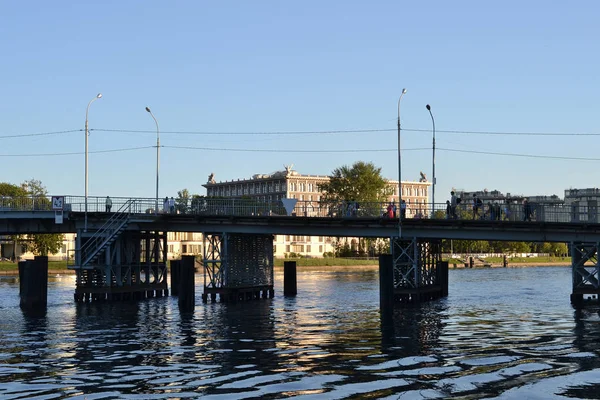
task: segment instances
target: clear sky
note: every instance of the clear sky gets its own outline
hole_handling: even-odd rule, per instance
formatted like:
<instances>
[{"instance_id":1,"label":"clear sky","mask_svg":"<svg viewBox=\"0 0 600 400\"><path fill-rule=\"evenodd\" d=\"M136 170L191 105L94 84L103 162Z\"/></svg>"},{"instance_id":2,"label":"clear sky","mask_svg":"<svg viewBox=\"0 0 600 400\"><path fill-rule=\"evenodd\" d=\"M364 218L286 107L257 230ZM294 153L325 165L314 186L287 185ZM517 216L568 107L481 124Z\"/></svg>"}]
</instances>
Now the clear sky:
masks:
<instances>
[{"instance_id":1,"label":"clear sky","mask_svg":"<svg viewBox=\"0 0 600 400\"><path fill-rule=\"evenodd\" d=\"M0 29L2 89L0 95L0 181L18 183L31 178L42 180L51 194L84 195L84 123L87 103L100 91L104 96L91 105L89 115L89 195L154 197L156 169L156 126L144 107L149 106L161 124L160 197L175 195L183 187L200 195L211 171L218 181L250 177L256 173L272 173L291 163L299 173L326 175L338 166L371 160L388 179L398 179L397 104L402 88L408 88L401 105L402 137L402 180L418 180L420 170L432 178L431 119L424 105L430 103L436 122L436 202L444 202L452 188L469 190L494 189L519 195L562 194L565 188L599 187L600 139L598 127L600 81L598 1L390 1L103 1L5 1L0 3ZM565 133L569 136L518 135L514 133ZM372 129L377 132L322 133L328 131ZM505 136L443 131L513 133ZM307 134L256 134L295 131L322 132ZM65 133L36 136L30 134L75 130ZM133 148L137 150L106 152L99 151ZM536 156L556 156L568 159L540 158Z\"/></svg>"}]
</instances>

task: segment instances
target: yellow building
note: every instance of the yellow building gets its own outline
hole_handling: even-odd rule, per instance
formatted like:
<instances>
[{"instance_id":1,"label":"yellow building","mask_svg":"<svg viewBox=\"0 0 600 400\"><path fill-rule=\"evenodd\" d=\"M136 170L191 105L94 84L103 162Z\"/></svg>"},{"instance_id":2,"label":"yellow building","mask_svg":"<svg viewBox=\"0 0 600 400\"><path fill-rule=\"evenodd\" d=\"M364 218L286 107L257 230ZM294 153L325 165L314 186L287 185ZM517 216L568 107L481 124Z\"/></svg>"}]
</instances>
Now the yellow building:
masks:
<instances>
[{"instance_id":1,"label":"yellow building","mask_svg":"<svg viewBox=\"0 0 600 400\"><path fill-rule=\"evenodd\" d=\"M285 170L276 172L272 174L255 174L251 178L220 182L216 182L214 174L209 175L208 182L202 186L206 188L208 197L247 197L266 202L271 201L276 201L287 198L296 199L300 201L320 201L322 194L318 187L319 184L327 183L330 178L325 175L303 175L292 169L292 166L286 166ZM274 243L275 257L282 257L290 253L296 253L311 257L322 257L324 252L333 252L332 244L335 238L312 236L276 235ZM431 184L423 177L420 182L402 181L402 198L407 204L406 218L411 218L420 213L427 215L429 188ZM398 204L398 181L388 180L389 185L394 191L388 200Z\"/></svg>"}]
</instances>

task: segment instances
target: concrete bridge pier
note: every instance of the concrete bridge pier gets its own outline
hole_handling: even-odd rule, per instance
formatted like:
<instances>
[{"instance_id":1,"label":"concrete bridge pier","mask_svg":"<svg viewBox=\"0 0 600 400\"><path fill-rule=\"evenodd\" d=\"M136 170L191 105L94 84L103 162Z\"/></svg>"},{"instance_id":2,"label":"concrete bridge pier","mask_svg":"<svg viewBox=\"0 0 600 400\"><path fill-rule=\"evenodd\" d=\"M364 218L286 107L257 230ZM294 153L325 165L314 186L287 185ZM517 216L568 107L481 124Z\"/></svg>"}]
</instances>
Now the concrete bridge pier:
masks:
<instances>
[{"instance_id":1,"label":"concrete bridge pier","mask_svg":"<svg viewBox=\"0 0 600 400\"><path fill-rule=\"evenodd\" d=\"M172 296L177 296L179 293L179 285L181 273L181 260L171 260L170 263L171 290Z\"/></svg>"},{"instance_id":2,"label":"concrete bridge pier","mask_svg":"<svg viewBox=\"0 0 600 400\"><path fill-rule=\"evenodd\" d=\"M284 261L284 296L297 296L297 276L296 261Z\"/></svg>"},{"instance_id":3,"label":"concrete bridge pier","mask_svg":"<svg viewBox=\"0 0 600 400\"><path fill-rule=\"evenodd\" d=\"M34 260L21 261L18 266L19 272L20 300L20 306L22 310L33 315L45 313L47 304L48 265L48 256L35 256Z\"/></svg>"},{"instance_id":4,"label":"concrete bridge pier","mask_svg":"<svg viewBox=\"0 0 600 400\"><path fill-rule=\"evenodd\" d=\"M400 238L391 238L393 274L393 292L394 302L406 304L432 300L447 296L448 292L448 262L441 262L441 241L437 240L413 238ZM382 260L380 258L380 270Z\"/></svg>"},{"instance_id":5,"label":"concrete bridge pier","mask_svg":"<svg viewBox=\"0 0 600 400\"><path fill-rule=\"evenodd\" d=\"M578 308L582 308L587 300L593 300L597 303L600 296L600 266L598 262L598 251L600 244L599 242L572 242L570 246L572 262L572 281L573 285L572 289L571 300L573 307Z\"/></svg>"},{"instance_id":6,"label":"concrete bridge pier","mask_svg":"<svg viewBox=\"0 0 600 400\"><path fill-rule=\"evenodd\" d=\"M232 302L265 298L274 296L273 279L273 236L269 234L242 234L220 233L203 233L204 247L204 292L201 299L206 303L210 297L211 301L216 302L217 294L222 302Z\"/></svg>"},{"instance_id":7,"label":"concrete bridge pier","mask_svg":"<svg viewBox=\"0 0 600 400\"><path fill-rule=\"evenodd\" d=\"M195 306L195 256L188 255L184 255L178 265L179 273L177 285L178 285L178 305L181 312L190 312L194 310Z\"/></svg>"}]
</instances>

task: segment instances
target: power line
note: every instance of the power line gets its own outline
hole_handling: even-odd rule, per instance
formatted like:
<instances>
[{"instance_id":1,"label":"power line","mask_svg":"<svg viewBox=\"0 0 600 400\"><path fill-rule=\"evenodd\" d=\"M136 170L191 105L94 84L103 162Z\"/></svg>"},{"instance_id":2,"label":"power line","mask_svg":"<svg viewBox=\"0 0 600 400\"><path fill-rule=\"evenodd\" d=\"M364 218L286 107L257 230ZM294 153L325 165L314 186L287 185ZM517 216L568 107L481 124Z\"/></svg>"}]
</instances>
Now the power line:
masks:
<instances>
[{"instance_id":1,"label":"power line","mask_svg":"<svg viewBox=\"0 0 600 400\"><path fill-rule=\"evenodd\" d=\"M162 131L163 134L198 135L278 135L282 136L289 135L341 134L366 133L397 132L396 128L384 129L364 129L342 130L326 130L304 131L247 131L243 132L223 131ZM457 134L480 135L497 135L520 136L579 136L583 137L596 136L600 136L600 133L584 133L570 132L564 133L542 132L517 132L495 131L439 130L435 132L442 133ZM82 129L69 130L24 134L1 135L0 139L17 138L54 135L77 132L82 132L83 128ZM156 134L155 130L108 129L98 128L94 128L89 131L130 133L141 133ZM404 128L403 131L410 132L431 132L431 129L418 129Z\"/></svg>"},{"instance_id":2,"label":"power line","mask_svg":"<svg viewBox=\"0 0 600 400\"><path fill-rule=\"evenodd\" d=\"M436 129L436 132L459 134L491 135L504 135L527 136L600 136L600 133L560 133L538 132L510 132L488 131L474 131L452 130L440 130ZM422 132L431 132L431 129L402 129L403 131Z\"/></svg>"},{"instance_id":3,"label":"power line","mask_svg":"<svg viewBox=\"0 0 600 400\"><path fill-rule=\"evenodd\" d=\"M78 129L76 130L68 130L60 131L46 132L38 133L24 134L20 134L6 135L0 136L0 139L13 138L29 137L38 136L44 136L61 134L68 133L79 132L84 130L82 129Z\"/></svg>"},{"instance_id":4,"label":"power line","mask_svg":"<svg viewBox=\"0 0 600 400\"><path fill-rule=\"evenodd\" d=\"M289 153L345 153L368 152L396 152L396 149L358 149L336 150L296 150L274 149L246 149L224 148L195 147L191 146L168 146L161 146L161 147L177 149L192 150L215 151L248 152L266 152ZM504 156L521 157L530 158L553 159L591 161L600 161L600 158L573 157L529 154L505 153L484 151L468 150L445 148L436 148L439 150L453 152ZM432 150L427 146L426 148L410 148L402 149L402 151L413 151Z\"/></svg>"},{"instance_id":5,"label":"power line","mask_svg":"<svg viewBox=\"0 0 600 400\"><path fill-rule=\"evenodd\" d=\"M361 133L384 132L395 131L395 129L358 129L354 130L332 130L310 131L264 131L244 132L222 131L162 131L159 133L172 134L195 135L293 135L316 134L330 134L353 133ZM89 131L119 132L124 133L150 133L155 134L157 130L138 130L116 129L102 129L96 128Z\"/></svg>"},{"instance_id":6,"label":"power line","mask_svg":"<svg viewBox=\"0 0 600 400\"><path fill-rule=\"evenodd\" d=\"M250 149L228 148L214 148L204 147L182 146L174 146L166 145L161 147L177 149L192 150L217 151L245 152L249 152L292 153L346 153L369 152L396 152L396 149L353 149L339 150L335 149L325 150L297 150L275 149ZM430 148L412 148L410 149L402 149L402 151L427 150Z\"/></svg>"},{"instance_id":7,"label":"power line","mask_svg":"<svg viewBox=\"0 0 600 400\"><path fill-rule=\"evenodd\" d=\"M65 152L63 153L40 153L32 154L28 153L24 154L0 154L0 157L36 157L47 156L49 157L54 156L58 156L81 155L86 153L84 152ZM144 146L142 147L123 148L117 149L100 150L92 151L87 152L89 153L104 153L121 152L138 150L143 149L154 148L157 146Z\"/></svg>"},{"instance_id":8,"label":"power line","mask_svg":"<svg viewBox=\"0 0 600 400\"><path fill-rule=\"evenodd\" d=\"M559 156L541 155L530 154L508 153L490 152L486 151L466 150L443 148L436 148L436 149L444 151L466 153L491 155L506 156L519 157L530 158L553 159L569 160L592 161L600 161L600 158L574 157Z\"/></svg>"},{"instance_id":9,"label":"power line","mask_svg":"<svg viewBox=\"0 0 600 400\"><path fill-rule=\"evenodd\" d=\"M294 135L317 134L334 134L357 133L397 132L397 128L387 128L383 129L365 129L343 130L326 130L304 131L247 131L243 132L223 131L161 131L161 133L168 134L197 135ZM444 130L437 129L436 132L441 133L459 134L480 135L502 135L525 136L600 136L600 133L564 133L542 132L513 132L491 131ZM105 129L95 128L90 130L109 132L134 133L144 133L155 134L156 130L138 130L116 129ZM431 132L431 129L417 129L405 128L401 131L414 132Z\"/></svg>"},{"instance_id":10,"label":"power line","mask_svg":"<svg viewBox=\"0 0 600 400\"><path fill-rule=\"evenodd\" d=\"M353 149L339 150L335 149L325 150L297 150L275 149L254 149L220 148L163 145L159 147L174 149L212 151L247 152L272 153L344 153L377 152L395 152L398 150L389 148L379 149ZM600 158L579 157L575 157L544 155L513 153L492 152L488 151L466 150L438 147L437 149L441 151L502 156L529 158L570 160L585 161L600 161ZM0 157L29 157L52 156L58 156L81 155L85 152L65 152L63 153L49 153L27 154L0 154ZM107 153L131 151L156 148L156 146L141 146L136 147L89 151L89 153ZM428 147L422 147L418 148L408 148L402 149L403 152L410 151L415 151L432 150Z\"/></svg>"}]
</instances>

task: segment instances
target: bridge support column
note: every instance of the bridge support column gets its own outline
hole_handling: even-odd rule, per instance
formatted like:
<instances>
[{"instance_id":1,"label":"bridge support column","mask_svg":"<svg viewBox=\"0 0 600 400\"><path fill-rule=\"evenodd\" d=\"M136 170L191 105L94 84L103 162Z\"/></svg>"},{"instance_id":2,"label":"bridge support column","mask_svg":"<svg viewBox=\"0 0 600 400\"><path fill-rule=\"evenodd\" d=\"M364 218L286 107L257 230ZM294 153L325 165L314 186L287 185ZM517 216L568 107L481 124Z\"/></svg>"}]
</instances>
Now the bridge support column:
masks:
<instances>
[{"instance_id":1,"label":"bridge support column","mask_svg":"<svg viewBox=\"0 0 600 400\"><path fill-rule=\"evenodd\" d=\"M181 260L171 260L170 263L171 290L172 296L177 296L179 292L179 286L181 271Z\"/></svg>"},{"instance_id":2,"label":"bridge support column","mask_svg":"<svg viewBox=\"0 0 600 400\"><path fill-rule=\"evenodd\" d=\"M409 239L392 238L393 277L394 291L394 301L401 303L417 303L436 299L447 295L447 264L441 263L441 240L427 240L415 238Z\"/></svg>"},{"instance_id":3,"label":"bridge support column","mask_svg":"<svg viewBox=\"0 0 600 400\"><path fill-rule=\"evenodd\" d=\"M204 292L202 296L203 301L207 303L209 295L213 302L215 301L218 294L222 302L265 298L274 296L273 281L273 235L233 234L222 233L224 234L204 233Z\"/></svg>"},{"instance_id":4,"label":"bridge support column","mask_svg":"<svg viewBox=\"0 0 600 400\"><path fill-rule=\"evenodd\" d=\"M574 308L581 308L584 304L584 298L587 294L589 299L593 298L598 299L600 295L600 267L598 261L598 251L600 243L596 242L573 242L570 246L572 261L572 281L573 285L571 297L571 302Z\"/></svg>"},{"instance_id":5,"label":"bridge support column","mask_svg":"<svg viewBox=\"0 0 600 400\"><path fill-rule=\"evenodd\" d=\"M380 310L382 323L390 320L393 318L394 298L394 269L393 258L391 254L383 254L379 256L379 275L380 297Z\"/></svg>"},{"instance_id":6,"label":"bridge support column","mask_svg":"<svg viewBox=\"0 0 600 400\"><path fill-rule=\"evenodd\" d=\"M26 260L19 263L20 301L20 306L24 312L31 313L34 315L42 315L46 312L47 300L48 268L48 256L37 256L32 260Z\"/></svg>"},{"instance_id":7,"label":"bridge support column","mask_svg":"<svg viewBox=\"0 0 600 400\"><path fill-rule=\"evenodd\" d=\"M178 304L180 311L189 312L194 310L195 306L195 256L183 255L179 267L180 273L178 285L179 286L178 291Z\"/></svg>"},{"instance_id":8,"label":"bridge support column","mask_svg":"<svg viewBox=\"0 0 600 400\"><path fill-rule=\"evenodd\" d=\"M284 261L284 296L297 296L297 286L296 261Z\"/></svg>"}]
</instances>

